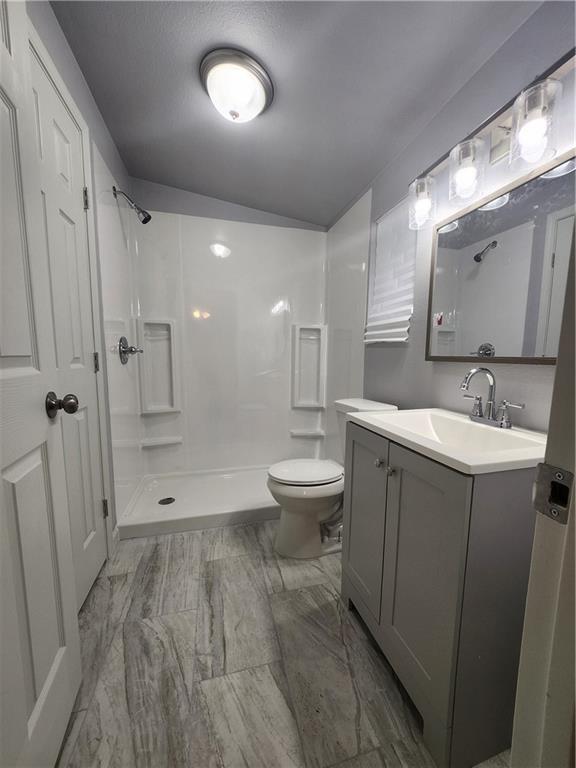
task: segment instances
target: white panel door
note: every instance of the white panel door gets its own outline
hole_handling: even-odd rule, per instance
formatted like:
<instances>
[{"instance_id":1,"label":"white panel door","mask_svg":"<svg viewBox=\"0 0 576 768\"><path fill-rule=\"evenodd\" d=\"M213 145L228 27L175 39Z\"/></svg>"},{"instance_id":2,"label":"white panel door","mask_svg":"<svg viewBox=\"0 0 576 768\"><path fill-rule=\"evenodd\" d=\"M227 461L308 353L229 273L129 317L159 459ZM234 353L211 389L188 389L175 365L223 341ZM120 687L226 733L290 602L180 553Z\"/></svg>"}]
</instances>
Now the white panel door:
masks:
<instances>
[{"instance_id":1,"label":"white panel door","mask_svg":"<svg viewBox=\"0 0 576 768\"><path fill-rule=\"evenodd\" d=\"M50 272L50 284L54 306L53 321L58 372L58 396L73 393L79 400L79 409L72 415L58 416L62 423L73 554L76 582L77 604L80 608L106 557L106 532L102 509L102 482L97 394L93 355L95 350L92 314L87 216L84 207L83 193L85 182L82 130L60 93L35 48L31 45L30 62L36 136L35 152L38 163L37 192L42 204L42 223L45 228Z\"/></svg>"},{"instance_id":2,"label":"white panel door","mask_svg":"<svg viewBox=\"0 0 576 768\"><path fill-rule=\"evenodd\" d=\"M49 421L44 408L46 393L58 387L47 249L43 236L40 197L34 186L33 141L33 113L29 106L25 5L0 1L0 767L53 766L81 679L79 644L63 449L63 420Z\"/></svg>"}]
</instances>

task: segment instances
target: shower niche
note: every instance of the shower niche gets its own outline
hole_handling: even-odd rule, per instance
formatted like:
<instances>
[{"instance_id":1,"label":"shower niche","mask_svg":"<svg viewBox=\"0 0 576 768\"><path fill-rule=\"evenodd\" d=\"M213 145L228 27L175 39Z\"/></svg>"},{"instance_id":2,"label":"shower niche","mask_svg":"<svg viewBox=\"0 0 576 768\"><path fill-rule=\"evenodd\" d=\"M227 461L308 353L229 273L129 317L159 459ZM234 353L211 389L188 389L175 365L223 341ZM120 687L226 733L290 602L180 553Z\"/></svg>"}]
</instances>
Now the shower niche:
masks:
<instances>
[{"instance_id":1,"label":"shower niche","mask_svg":"<svg viewBox=\"0 0 576 768\"><path fill-rule=\"evenodd\" d=\"M326 326L321 324L297 324L293 326L292 373L292 408L321 410L325 407L326 393Z\"/></svg>"},{"instance_id":2,"label":"shower niche","mask_svg":"<svg viewBox=\"0 0 576 768\"><path fill-rule=\"evenodd\" d=\"M148 319L141 318L139 322L139 339L143 352L139 359L140 385L140 413L146 415L181 412L179 387L179 364L176 339L176 324L174 320L154 318Z\"/></svg>"}]
</instances>

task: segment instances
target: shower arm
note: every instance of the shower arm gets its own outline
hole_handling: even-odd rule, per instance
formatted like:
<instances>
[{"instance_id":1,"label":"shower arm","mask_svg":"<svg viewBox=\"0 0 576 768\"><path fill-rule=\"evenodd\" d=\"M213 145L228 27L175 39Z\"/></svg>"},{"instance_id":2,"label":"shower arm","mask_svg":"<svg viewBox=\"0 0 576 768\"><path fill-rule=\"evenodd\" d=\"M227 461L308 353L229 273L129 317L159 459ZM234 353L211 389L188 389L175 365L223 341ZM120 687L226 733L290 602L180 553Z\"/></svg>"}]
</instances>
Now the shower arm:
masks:
<instances>
[{"instance_id":1,"label":"shower arm","mask_svg":"<svg viewBox=\"0 0 576 768\"><path fill-rule=\"evenodd\" d=\"M113 186L112 189L115 200L118 198L118 195L122 195L128 203L130 207L134 210L139 210L139 206L137 206L135 202L124 192L120 190Z\"/></svg>"}]
</instances>

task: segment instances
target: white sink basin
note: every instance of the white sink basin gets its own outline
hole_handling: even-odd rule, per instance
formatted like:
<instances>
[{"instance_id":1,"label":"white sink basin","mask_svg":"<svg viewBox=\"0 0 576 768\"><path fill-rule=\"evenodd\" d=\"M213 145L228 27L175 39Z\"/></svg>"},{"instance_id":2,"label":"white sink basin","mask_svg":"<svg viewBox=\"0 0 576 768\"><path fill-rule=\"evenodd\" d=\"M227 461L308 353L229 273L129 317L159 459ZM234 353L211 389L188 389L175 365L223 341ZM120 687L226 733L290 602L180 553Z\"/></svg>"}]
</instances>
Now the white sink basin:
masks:
<instances>
[{"instance_id":1,"label":"white sink basin","mask_svg":"<svg viewBox=\"0 0 576 768\"><path fill-rule=\"evenodd\" d=\"M467 415L439 409L419 409L391 412L363 412L347 414L349 420L437 461L466 474L478 474L534 467L545 458L546 434L513 427L509 430L501 429L471 421Z\"/></svg>"}]
</instances>

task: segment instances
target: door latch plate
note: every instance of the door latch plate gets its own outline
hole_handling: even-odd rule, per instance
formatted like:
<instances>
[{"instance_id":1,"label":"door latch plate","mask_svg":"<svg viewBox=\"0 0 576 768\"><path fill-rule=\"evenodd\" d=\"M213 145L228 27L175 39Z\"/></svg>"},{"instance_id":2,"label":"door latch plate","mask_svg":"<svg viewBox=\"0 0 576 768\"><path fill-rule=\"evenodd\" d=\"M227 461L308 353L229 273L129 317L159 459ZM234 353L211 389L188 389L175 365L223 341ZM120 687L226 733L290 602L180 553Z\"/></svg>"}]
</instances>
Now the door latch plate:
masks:
<instances>
[{"instance_id":1,"label":"door latch plate","mask_svg":"<svg viewBox=\"0 0 576 768\"><path fill-rule=\"evenodd\" d=\"M544 463L539 463L537 469L537 474L533 490L533 505L537 511L562 524L566 524L572 491L574 478L573 473L567 470Z\"/></svg>"}]
</instances>

